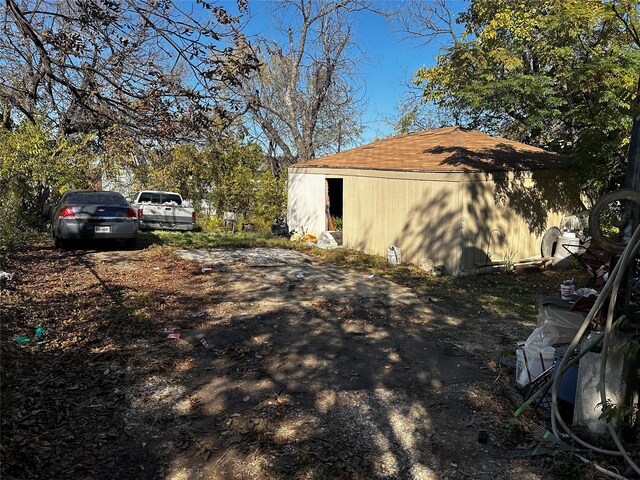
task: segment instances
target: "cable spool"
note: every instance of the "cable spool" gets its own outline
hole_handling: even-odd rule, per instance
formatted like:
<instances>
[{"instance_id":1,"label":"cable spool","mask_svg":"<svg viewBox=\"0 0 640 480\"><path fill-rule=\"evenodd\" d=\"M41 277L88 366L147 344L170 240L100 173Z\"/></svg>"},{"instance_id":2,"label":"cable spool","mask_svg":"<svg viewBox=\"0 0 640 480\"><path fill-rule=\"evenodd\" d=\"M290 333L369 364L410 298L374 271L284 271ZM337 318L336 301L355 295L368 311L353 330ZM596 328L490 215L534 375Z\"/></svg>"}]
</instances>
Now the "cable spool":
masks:
<instances>
[{"instance_id":1,"label":"cable spool","mask_svg":"<svg viewBox=\"0 0 640 480\"><path fill-rule=\"evenodd\" d=\"M558 240L562 234L561 230L557 227L550 227L544 234L541 241L541 255L543 258L548 257L552 257L555 255L557 248Z\"/></svg>"}]
</instances>

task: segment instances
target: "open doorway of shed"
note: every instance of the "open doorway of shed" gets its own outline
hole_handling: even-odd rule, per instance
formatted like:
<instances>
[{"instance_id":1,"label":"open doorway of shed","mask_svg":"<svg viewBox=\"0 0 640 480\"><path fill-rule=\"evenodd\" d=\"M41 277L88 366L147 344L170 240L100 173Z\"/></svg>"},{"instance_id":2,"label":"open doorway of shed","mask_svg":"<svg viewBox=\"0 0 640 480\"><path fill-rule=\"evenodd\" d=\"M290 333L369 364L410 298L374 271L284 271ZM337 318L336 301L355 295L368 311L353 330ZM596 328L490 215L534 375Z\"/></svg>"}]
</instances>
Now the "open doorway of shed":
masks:
<instances>
[{"instance_id":1,"label":"open doorway of shed","mask_svg":"<svg viewBox=\"0 0 640 480\"><path fill-rule=\"evenodd\" d=\"M343 178L326 178L327 198L327 229L331 231L338 230L342 230L343 206Z\"/></svg>"}]
</instances>

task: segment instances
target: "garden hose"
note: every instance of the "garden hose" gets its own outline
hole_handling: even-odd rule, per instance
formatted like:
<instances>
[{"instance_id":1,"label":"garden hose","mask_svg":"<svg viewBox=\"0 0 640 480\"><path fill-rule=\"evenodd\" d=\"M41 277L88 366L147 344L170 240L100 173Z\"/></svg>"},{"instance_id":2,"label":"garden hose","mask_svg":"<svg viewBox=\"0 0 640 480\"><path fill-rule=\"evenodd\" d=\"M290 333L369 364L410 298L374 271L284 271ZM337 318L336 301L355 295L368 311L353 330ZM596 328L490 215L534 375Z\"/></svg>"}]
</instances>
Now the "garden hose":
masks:
<instances>
[{"instance_id":1,"label":"garden hose","mask_svg":"<svg viewBox=\"0 0 640 480\"><path fill-rule=\"evenodd\" d=\"M634 233L630 241L623 251L622 256L610 276L602 291L568 348L561 361L558 373L555 377L552 386L552 412L551 421L553 434L558 438L558 423L577 443L598 453L607 455L622 456L625 460L636 472L640 473L640 469L624 449L615 431L613 431L612 437L619 450L606 450L590 444L573 433L560 416L557 403L559 386L563 370L595 315L600 309L607 298L612 297L607 316L603 348L603 363L606 367L607 351L611 330L614 306L620 284L628 267L640 248L640 226ZM604 382L606 374L602 368L599 386L602 400L606 403L606 392L604 388ZM610 433L614 430L612 426L607 424Z\"/></svg>"}]
</instances>

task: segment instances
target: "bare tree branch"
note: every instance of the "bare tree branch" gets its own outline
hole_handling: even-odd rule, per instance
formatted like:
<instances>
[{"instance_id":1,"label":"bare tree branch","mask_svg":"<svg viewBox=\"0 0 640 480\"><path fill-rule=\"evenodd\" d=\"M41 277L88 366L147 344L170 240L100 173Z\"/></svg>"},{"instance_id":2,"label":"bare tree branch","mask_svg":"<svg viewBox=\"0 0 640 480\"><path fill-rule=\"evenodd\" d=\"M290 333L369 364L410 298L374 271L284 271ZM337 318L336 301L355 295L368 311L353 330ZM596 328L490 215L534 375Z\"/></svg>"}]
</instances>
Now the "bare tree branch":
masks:
<instances>
[{"instance_id":1,"label":"bare tree branch","mask_svg":"<svg viewBox=\"0 0 640 480\"><path fill-rule=\"evenodd\" d=\"M236 27L239 21L220 7L200 0L200 9L183 10L175 1L135 0L5 0L6 4L0 39L0 74L5 81L0 90L0 98L8 110L15 109L32 119L36 110L47 112L63 132L102 130L116 124L126 125L137 134L169 136L186 127L206 126L206 117L227 116L219 86L220 81L240 80L258 66L254 51ZM246 2L239 1L240 11L246 10Z\"/></svg>"},{"instance_id":2,"label":"bare tree branch","mask_svg":"<svg viewBox=\"0 0 640 480\"><path fill-rule=\"evenodd\" d=\"M449 6L447 0L407 0L400 3L399 7L387 12L388 17L396 20L400 26L396 31L406 39L416 40L420 45L426 45L444 37L446 42L457 43L459 39L459 30L456 19Z\"/></svg>"},{"instance_id":3,"label":"bare tree branch","mask_svg":"<svg viewBox=\"0 0 640 480\"><path fill-rule=\"evenodd\" d=\"M371 8L370 0L342 0L334 3L321 0L283 0L278 3L277 15L281 21L286 18L287 22L278 28L284 40L280 42L264 39L260 40L262 65L260 70L231 89L234 95L245 103L253 121L261 130L272 149L277 148L282 157L272 162L274 173L278 174L287 164L312 158L320 152L339 149L345 143L359 134L359 99L355 98L359 86L353 80L358 78L353 57L350 25L352 13Z\"/></svg>"},{"instance_id":4,"label":"bare tree branch","mask_svg":"<svg viewBox=\"0 0 640 480\"><path fill-rule=\"evenodd\" d=\"M621 4L623 5L618 6L614 3L611 3L611 6L616 16L621 22L624 26L626 31L631 37L638 48L640 48L640 32L638 32L638 28L637 23L632 21L630 17L631 13L629 3ZM639 15L637 10L635 12L636 20Z\"/></svg>"}]
</instances>

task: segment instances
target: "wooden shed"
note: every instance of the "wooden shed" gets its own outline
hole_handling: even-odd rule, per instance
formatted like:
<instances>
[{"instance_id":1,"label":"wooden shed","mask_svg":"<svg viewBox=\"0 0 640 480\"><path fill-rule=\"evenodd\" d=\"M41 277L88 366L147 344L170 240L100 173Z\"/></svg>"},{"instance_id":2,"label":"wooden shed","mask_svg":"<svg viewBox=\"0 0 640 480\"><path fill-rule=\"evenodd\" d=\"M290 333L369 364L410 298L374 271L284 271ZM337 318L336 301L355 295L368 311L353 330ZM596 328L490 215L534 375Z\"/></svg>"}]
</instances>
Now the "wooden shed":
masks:
<instances>
[{"instance_id":1,"label":"wooden shed","mask_svg":"<svg viewBox=\"0 0 640 480\"><path fill-rule=\"evenodd\" d=\"M403 262L418 263L426 258L444 267L447 274L454 274L484 265L489 261L515 260L540 254L541 236L548 227L558 224L563 216L576 212L579 203L575 183L564 158L541 149L509 140L457 127L450 127L397 136L339 153L295 164L289 167L288 221L290 229L317 235L332 228L335 223L342 224L344 246L372 254L385 256L389 246L399 246Z\"/></svg>"}]
</instances>

